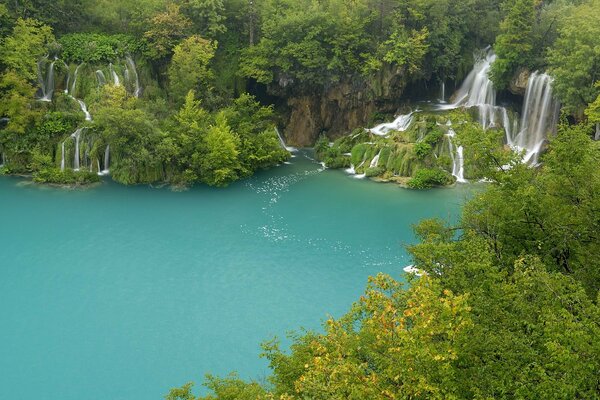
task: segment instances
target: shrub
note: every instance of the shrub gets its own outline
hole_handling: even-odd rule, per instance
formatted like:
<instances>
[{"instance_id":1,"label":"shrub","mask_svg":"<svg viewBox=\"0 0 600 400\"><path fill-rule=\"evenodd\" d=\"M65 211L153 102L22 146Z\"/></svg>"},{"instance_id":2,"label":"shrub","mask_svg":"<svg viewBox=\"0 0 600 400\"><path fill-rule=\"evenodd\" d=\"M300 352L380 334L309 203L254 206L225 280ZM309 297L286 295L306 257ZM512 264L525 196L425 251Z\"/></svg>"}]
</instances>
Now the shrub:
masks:
<instances>
[{"instance_id":1,"label":"shrub","mask_svg":"<svg viewBox=\"0 0 600 400\"><path fill-rule=\"evenodd\" d=\"M443 170L439 169L419 169L415 174L413 178L409 180L408 185L411 189L425 189L430 188L436 186L444 186L452 183L453 179L451 175L447 172Z\"/></svg>"}]
</instances>

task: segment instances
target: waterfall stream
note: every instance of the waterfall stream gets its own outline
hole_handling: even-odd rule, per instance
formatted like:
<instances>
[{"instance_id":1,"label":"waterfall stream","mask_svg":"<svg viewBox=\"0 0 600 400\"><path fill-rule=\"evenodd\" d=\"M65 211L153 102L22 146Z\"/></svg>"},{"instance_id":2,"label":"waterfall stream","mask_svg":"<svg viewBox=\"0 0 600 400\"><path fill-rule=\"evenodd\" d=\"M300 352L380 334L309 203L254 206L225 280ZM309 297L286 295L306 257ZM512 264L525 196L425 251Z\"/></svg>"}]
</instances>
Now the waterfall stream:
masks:
<instances>
[{"instance_id":1,"label":"waterfall stream","mask_svg":"<svg viewBox=\"0 0 600 400\"><path fill-rule=\"evenodd\" d=\"M558 122L560 107L559 103L553 98L552 91L552 85L553 79L548 75L544 73L539 74L536 70L529 78L523 105L521 124L517 135L509 141L509 144L520 151L524 151L525 155L523 161L527 163L537 164L539 156L542 150L549 133L554 133Z\"/></svg>"},{"instance_id":2,"label":"waterfall stream","mask_svg":"<svg viewBox=\"0 0 600 400\"><path fill-rule=\"evenodd\" d=\"M368 130L372 133L379 136L385 136L391 131L406 131L410 126L414 119L414 113L419 111L415 111L405 115L401 115L396 118L393 122L389 123L383 123L374 127Z\"/></svg>"},{"instance_id":3,"label":"waterfall stream","mask_svg":"<svg viewBox=\"0 0 600 400\"><path fill-rule=\"evenodd\" d=\"M295 147L287 146L278 128L276 126L275 129L277 135L279 139L280 144L282 148L291 153L297 152L298 151Z\"/></svg>"}]
</instances>

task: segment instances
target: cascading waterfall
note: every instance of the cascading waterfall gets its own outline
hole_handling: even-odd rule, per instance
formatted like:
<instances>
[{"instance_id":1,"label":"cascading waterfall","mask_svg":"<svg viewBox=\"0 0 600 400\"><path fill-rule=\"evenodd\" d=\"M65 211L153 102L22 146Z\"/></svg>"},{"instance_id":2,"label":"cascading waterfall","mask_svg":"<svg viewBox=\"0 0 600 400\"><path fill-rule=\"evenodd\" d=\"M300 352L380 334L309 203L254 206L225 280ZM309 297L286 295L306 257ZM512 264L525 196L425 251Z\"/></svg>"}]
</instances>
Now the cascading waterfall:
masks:
<instances>
[{"instance_id":1,"label":"cascading waterfall","mask_svg":"<svg viewBox=\"0 0 600 400\"><path fill-rule=\"evenodd\" d=\"M135 78L135 86L134 95L137 99L140 96L141 92L141 88L139 80L139 76L137 70L136 65L134 61L130 55L126 56L126 63L131 69ZM130 74L129 69L127 69L128 75Z\"/></svg>"},{"instance_id":2,"label":"cascading waterfall","mask_svg":"<svg viewBox=\"0 0 600 400\"><path fill-rule=\"evenodd\" d=\"M87 108L87 106L82 100L76 99L76 100L79 104L82 111L84 112L86 121L92 121L92 117Z\"/></svg>"},{"instance_id":3,"label":"cascading waterfall","mask_svg":"<svg viewBox=\"0 0 600 400\"><path fill-rule=\"evenodd\" d=\"M42 96L39 100L50 102L52 99L55 84L54 83L54 70L56 59L50 63L45 79L44 78L42 70L42 61L38 61L38 79L42 92Z\"/></svg>"},{"instance_id":4,"label":"cascading waterfall","mask_svg":"<svg viewBox=\"0 0 600 400\"><path fill-rule=\"evenodd\" d=\"M65 94L69 94L70 85L71 77L71 72L69 67L64 61L63 63L67 71L67 77L64 92Z\"/></svg>"},{"instance_id":5,"label":"cascading waterfall","mask_svg":"<svg viewBox=\"0 0 600 400\"><path fill-rule=\"evenodd\" d=\"M289 146L287 146L278 128L276 127L275 126L275 131L279 139L281 147L290 153L297 152L297 149L293 147Z\"/></svg>"},{"instance_id":6,"label":"cascading waterfall","mask_svg":"<svg viewBox=\"0 0 600 400\"><path fill-rule=\"evenodd\" d=\"M540 153L549 133L554 133L558 122L560 107L559 103L553 98L552 91L553 78L544 73L541 74L536 71L529 78L523 105L521 125L517 136L509 141L509 144L518 150L525 151L524 162L533 164L537 164Z\"/></svg>"},{"instance_id":7,"label":"cascading waterfall","mask_svg":"<svg viewBox=\"0 0 600 400\"><path fill-rule=\"evenodd\" d=\"M391 131L406 131L410 126L413 121L415 111L405 115L401 115L396 118L393 122L389 123L383 123L374 127L368 130L372 133L379 136L385 136Z\"/></svg>"},{"instance_id":8,"label":"cascading waterfall","mask_svg":"<svg viewBox=\"0 0 600 400\"><path fill-rule=\"evenodd\" d=\"M462 107L477 107L479 110L479 121L484 128L495 125L495 115L498 108L496 105L496 93L492 82L489 78L489 72L492 64L495 60L496 56L490 47L484 50L486 52L484 57L476 56L476 61L472 70L468 75L459 89L456 96L456 101L452 104L444 108L448 109Z\"/></svg>"}]
</instances>

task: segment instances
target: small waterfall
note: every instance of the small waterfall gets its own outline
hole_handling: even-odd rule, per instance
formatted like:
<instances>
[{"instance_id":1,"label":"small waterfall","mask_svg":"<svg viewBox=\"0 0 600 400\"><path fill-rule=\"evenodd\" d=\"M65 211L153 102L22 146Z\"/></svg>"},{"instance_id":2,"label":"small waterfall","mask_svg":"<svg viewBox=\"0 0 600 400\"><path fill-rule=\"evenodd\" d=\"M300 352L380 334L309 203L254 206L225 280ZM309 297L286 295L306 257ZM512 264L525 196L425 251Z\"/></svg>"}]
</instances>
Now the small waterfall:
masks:
<instances>
[{"instance_id":1,"label":"small waterfall","mask_svg":"<svg viewBox=\"0 0 600 400\"><path fill-rule=\"evenodd\" d=\"M2 152L0 152L0 167L3 167L5 164L5 154L2 150Z\"/></svg>"},{"instance_id":2,"label":"small waterfall","mask_svg":"<svg viewBox=\"0 0 600 400\"><path fill-rule=\"evenodd\" d=\"M69 94L70 85L71 77L71 72L69 66L65 63L63 62L64 65L68 73L67 72L67 77L64 92L65 94Z\"/></svg>"},{"instance_id":3,"label":"small waterfall","mask_svg":"<svg viewBox=\"0 0 600 400\"><path fill-rule=\"evenodd\" d=\"M109 69L112 77L113 83L116 86L120 86L120 81L119 77L115 71L112 63L109 64Z\"/></svg>"},{"instance_id":4,"label":"small waterfall","mask_svg":"<svg viewBox=\"0 0 600 400\"><path fill-rule=\"evenodd\" d=\"M277 135L279 139L280 144L282 148L291 153L296 152L297 152L297 149L293 147L289 146L287 146L280 132L276 126L275 129Z\"/></svg>"},{"instance_id":5,"label":"small waterfall","mask_svg":"<svg viewBox=\"0 0 600 400\"><path fill-rule=\"evenodd\" d=\"M439 100L441 103L445 103L445 82L443 81L441 82L440 91L440 96Z\"/></svg>"},{"instance_id":6,"label":"small waterfall","mask_svg":"<svg viewBox=\"0 0 600 400\"><path fill-rule=\"evenodd\" d=\"M139 80L139 76L137 70L136 65L134 61L130 55L126 56L126 62L129 66L133 72L133 74L135 78L135 88L134 95L137 99L140 96L141 92L141 88ZM128 75L130 74L129 69L127 69Z\"/></svg>"},{"instance_id":7,"label":"small waterfall","mask_svg":"<svg viewBox=\"0 0 600 400\"><path fill-rule=\"evenodd\" d=\"M523 161L527 163L537 164L543 145L549 133L555 133L559 115L560 107L559 103L553 98L552 91L552 86L553 78L544 73L540 74L536 71L529 78L523 105L521 125L517 136L511 141L511 145L519 150L527 152Z\"/></svg>"},{"instance_id":8,"label":"small waterfall","mask_svg":"<svg viewBox=\"0 0 600 400\"><path fill-rule=\"evenodd\" d=\"M65 143L63 140L61 147L62 151L61 152L61 171L64 171L65 169Z\"/></svg>"},{"instance_id":9,"label":"small waterfall","mask_svg":"<svg viewBox=\"0 0 600 400\"><path fill-rule=\"evenodd\" d=\"M382 150L382 148L378 153L372 160L369 167L372 168L376 168L378 164Z\"/></svg>"},{"instance_id":10,"label":"small waterfall","mask_svg":"<svg viewBox=\"0 0 600 400\"><path fill-rule=\"evenodd\" d=\"M79 104L82 111L84 112L86 121L92 121L92 117L87 108L87 106L82 100L76 99L76 100Z\"/></svg>"},{"instance_id":11,"label":"small waterfall","mask_svg":"<svg viewBox=\"0 0 600 400\"><path fill-rule=\"evenodd\" d=\"M73 78L73 82L70 88L71 89L66 89L71 91L67 92L75 96L75 94L76 87L78 74L80 68L83 64L83 63L77 66L74 72Z\"/></svg>"},{"instance_id":12,"label":"small waterfall","mask_svg":"<svg viewBox=\"0 0 600 400\"><path fill-rule=\"evenodd\" d=\"M454 130L449 129L447 134L449 147L449 150L453 165L452 174L457 180L457 182L462 183L469 183L464 177L464 161L463 146L459 146L455 149L453 141L455 134Z\"/></svg>"},{"instance_id":13,"label":"small waterfall","mask_svg":"<svg viewBox=\"0 0 600 400\"><path fill-rule=\"evenodd\" d=\"M96 78L97 76L99 86L101 86L105 85L107 81L103 71L102 70L98 70L94 73L96 73Z\"/></svg>"},{"instance_id":14,"label":"small waterfall","mask_svg":"<svg viewBox=\"0 0 600 400\"><path fill-rule=\"evenodd\" d=\"M356 170L353 164L351 164L350 168L345 169L345 172L351 175L355 175L356 174Z\"/></svg>"},{"instance_id":15,"label":"small waterfall","mask_svg":"<svg viewBox=\"0 0 600 400\"><path fill-rule=\"evenodd\" d=\"M76 172L80 170L80 151L79 147L81 132L82 132L84 128L78 128L71 136L75 141L75 148L74 157L73 168Z\"/></svg>"},{"instance_id":16,"label":"small waterfall","mask_svg":"<svg viewBox=\"0 0 600 400\"><path fill-rule=\"evenodd\" d=\"M54 69L56 60L50 63L45 79L42 70L42 61L38 61L38 79L42 92L42 97L39 99L42 101L51 102L53 94L55 85L54 80Z\"/></svg>"},{"instance_id":17,"label":"small waterfall","mask_svg":"<svg viewBox=\"0 0 600 400\"><path fill-rule=\"evenodd\" d=\"M104 159L104 168L101 172L100 170L100 166L98 164L99 174L100 175L108 175L109 173L110 152L110 145L107 145L105 150Z\"/></svg>"},{"instance_id":18,"label":"small waterfall","mask_svg":"<svg viewBox=\"0 0 600 400\"><path fill-rule=\"evenodd\" d=\"M368 130L372 133L379 136L385 136L391 131L406 131L410 126L413 121L414 117L414 113L419 111L415 111L405 115L401 115L396 118L393 122L389 123L383 123L374 127Z\"/></svg>"}]
</instances>

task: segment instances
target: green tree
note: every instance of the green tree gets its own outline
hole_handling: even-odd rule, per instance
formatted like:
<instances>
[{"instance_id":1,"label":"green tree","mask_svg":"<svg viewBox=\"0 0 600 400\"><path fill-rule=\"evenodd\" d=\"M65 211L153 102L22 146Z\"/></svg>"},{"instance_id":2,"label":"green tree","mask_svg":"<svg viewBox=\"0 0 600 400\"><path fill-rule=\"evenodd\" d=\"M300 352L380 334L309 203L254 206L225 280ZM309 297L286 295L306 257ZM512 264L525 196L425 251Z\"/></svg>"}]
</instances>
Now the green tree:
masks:
<instances>
[{"instance_id":1,"label":"green tree","mask_svg":"<svg viewBox=\"0 0 600 400\"><path fill-rule=\"evenodd\" d=\"M212 42L195 35L184 40L174 48L174 53L172 61L168 71L171 93L173 97L177 102L181 102L188 92L191 90L201 93L203 97L207 97L214 74L210 67L211 60L213 59L217 46L216 42Z\"/></svg>"},{"instance_id":2,"label":"green tree","mask_svg":"<svg viewBox=\"0 0 600 400\"><path fill-rule=\"evenodd\" d=\"M212 39L216 39L221 34L225 33L227 29L225 23L225 6L223 0L184 0L183 3L184 10L186 13L194 23L195 29L201 36Z\"/></svg>"},{"instance_id":3,"label":"green tree","mask_svg":"<svg viewBox=\"0 0 600 400\"><path fill-rule=\"evenodd\" d=\"M600 48L597 43L600 36L600 0L590 0L577 7L560 23L559 36L554 46L550 49L548 58L551 74L555 77L554 90L566 111L581 118L585 109L589 103L593 102L600 93L600 88L593 86L600 76Z\"/></svg>"},{"instance_id":4,"label":"green tree","mask_svg":"<svg viewBox=\"0 0 600 400\"><path fill-rule=\"evenodd\" d=\"M0 45L0 56L2 63L6 68L15 71L20 77L30 81L35 81L37 77L37 63L47 52L47 45L55 41L51 28L43 24L36 20L18 18L13 29L12 35L4 39Z\"/></svg>"},{"instance_id":5,"label":"green tree","mask_svg":"<svg viewBox=\"0 0 600 400\"><path fill-rule=\"evenodd\" d=\"M158 60L164 59L172 54L173 49L181 40L187 36L190 30L192 23L186 16L182 14L178 5L169 2L164 12L159 12L150 19L149 23L150 27L143 35L148 43L148 56L153 59Z\"/></svg>"},{"instance_id":6,"label":"green tree","mask_svg":"<svg viewBox=\"0 0 600 400\"><path fill-rule=\"evenodd\" d=\"M528 65L532 57L533 43L534 39L532 34L535 18L535 9L537 0L507 0L505 6L508 10L508 14L502 22L500 26L501 32L496 39L494 47L497 57L491 68L491 78L497 88L502 89L506 87L512 78L516 70L519 66Z\"/></svg>"},{"instance_id":7,"label":"green tree","mask_svg":"<svg viewBox=\"0 0 600 400\"><path fill-rule=\"evenodd\" d=\"M240 141L236 134L232 131L224 115L218 113L215 123L209 128L205 138L206 151L201 160L194 160L201 165L201 181L212 186L226 186L231 182L237 179L241 166L238 158Z\"/></svg>"}]
</instances>

